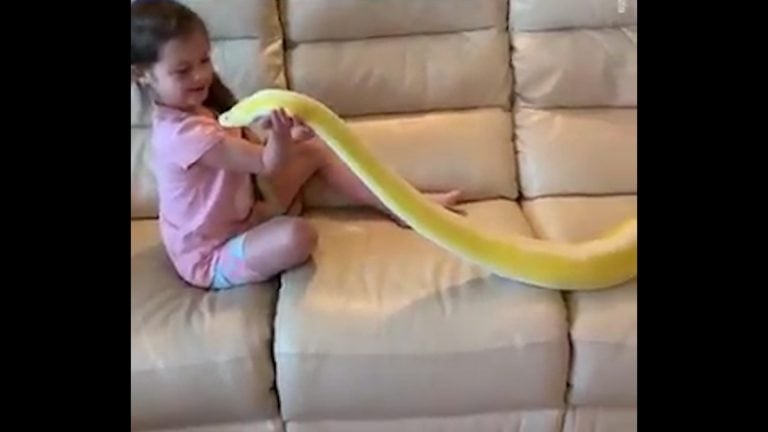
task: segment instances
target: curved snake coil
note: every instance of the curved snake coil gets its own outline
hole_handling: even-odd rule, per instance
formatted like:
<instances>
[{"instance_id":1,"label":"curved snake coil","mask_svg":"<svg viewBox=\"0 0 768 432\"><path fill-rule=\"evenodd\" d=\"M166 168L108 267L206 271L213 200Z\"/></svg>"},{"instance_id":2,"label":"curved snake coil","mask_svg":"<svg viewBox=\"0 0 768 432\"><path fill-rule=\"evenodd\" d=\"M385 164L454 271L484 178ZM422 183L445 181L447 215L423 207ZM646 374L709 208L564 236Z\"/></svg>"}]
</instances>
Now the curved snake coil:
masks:
<instances>
[{"instance_id":1,"label":"curved snake coil","mask_svg":"<svg viewBox=\"0 0 768 432\"><path fill-rule=\"evenodd\" d=\"M291 115L301 118L379 198L390 210L404 220L418 233L438 245L468 261L484 267L497 275L542 288L575 291L592 290L613 287L637 276L637 220L633 217L598 238L576 243L562 243L516 235L500 238L498 234L485 232L462 217L429 200L394 171L380 163L340 117L323 104L306 95L287 90L264 89L241 101L219 117L219 123L226 127L240 127L250 125L259 117L276 108L283 108Z\"/></svg>"}]
</instances>

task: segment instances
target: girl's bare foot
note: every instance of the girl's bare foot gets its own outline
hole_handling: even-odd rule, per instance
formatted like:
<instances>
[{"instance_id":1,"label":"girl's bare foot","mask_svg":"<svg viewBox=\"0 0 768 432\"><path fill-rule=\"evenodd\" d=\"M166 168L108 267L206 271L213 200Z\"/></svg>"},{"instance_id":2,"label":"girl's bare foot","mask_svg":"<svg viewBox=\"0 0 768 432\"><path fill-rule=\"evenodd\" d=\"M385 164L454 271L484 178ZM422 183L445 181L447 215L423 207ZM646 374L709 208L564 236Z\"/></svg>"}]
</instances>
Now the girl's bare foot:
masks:
<instances>
[{"instance_id":1,"label":"girl's bare foot","mask_svg":"<svg viewBox=\"0 0 768 432\"><path fill-rule=\"evenodd\" d=\"M291 135L291 131L293 127L293 119L287 116L283 110L276 110L271 112L269 116L259 122L261 127L268 131L268 136L265 144L263 157L265 166L265 170L270 171L276 170L290 160L295 152Z\"/></svg>"},{"instance_id":2,"label":"girl's bare foot","mask_svg":"<svg viewBox=\"0 0 768 432\"><path fill-rule=\"evenodd\" d=\"M429 199L450 211L460 215L466 215L466 212L456 207L459 202L462 193L458 190L452 190L452 191L437 193L425 193L424 195ZM395 214L387 209L385 209L386 212L395 223L401 227L410 229L410 226L405 221Z\"/></svg>"},{"instance_id":3,"label":"girl's bare foot","mask_svg":"<svg viewBox=\"0 0 768 432\"><path fill-rule=\"evenodd\" d=\"M461 195L461 191L457 190L447 191L449 192L435 193L427 193L426 196L438 204L456 213L461 214L465 214L465 212L455 207L459 202Z\"/></svg>"}]
</instances>

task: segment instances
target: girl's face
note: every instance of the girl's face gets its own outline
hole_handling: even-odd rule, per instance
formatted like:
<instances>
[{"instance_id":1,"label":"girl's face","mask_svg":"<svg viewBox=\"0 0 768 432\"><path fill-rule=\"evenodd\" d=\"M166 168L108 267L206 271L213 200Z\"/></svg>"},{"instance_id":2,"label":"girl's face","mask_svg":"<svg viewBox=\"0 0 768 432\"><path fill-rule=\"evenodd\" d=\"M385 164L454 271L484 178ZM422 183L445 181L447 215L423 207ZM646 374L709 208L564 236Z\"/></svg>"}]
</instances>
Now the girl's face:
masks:
<instances>
[{"instance_id":1,"label":"girl's face","mask_svg":"<svg viewBox=\"0 0 768 432\"><path fill-rule=\"evenodd\" d=\"M200 107L208 96L208 91L213 79L213 68L210 58L210 44L205 34L201 32L195 32L190 35L172 40L165 44L159 52L159 60L146 71L139 79L151 87L158 103L185 110L194 110Z\"/></svg>"}]
</instances>

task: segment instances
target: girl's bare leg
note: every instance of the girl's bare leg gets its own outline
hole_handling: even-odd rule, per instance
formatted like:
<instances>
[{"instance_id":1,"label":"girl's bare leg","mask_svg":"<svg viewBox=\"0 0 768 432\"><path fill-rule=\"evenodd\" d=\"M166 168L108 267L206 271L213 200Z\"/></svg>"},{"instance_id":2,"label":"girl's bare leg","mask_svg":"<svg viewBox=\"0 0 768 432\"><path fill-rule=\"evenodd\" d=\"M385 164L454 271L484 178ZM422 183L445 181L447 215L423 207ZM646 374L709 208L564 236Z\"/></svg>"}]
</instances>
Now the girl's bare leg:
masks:
<instances>
[{"instance_id":1,"label":"girl's bare leg","mask_svg":"<svg viewBox=\"0 0 768 432\"><path fill-rule=\"evenodd\" d=\"M298 214L296 209L300 209L300 191L310 178L317 173L320 167L320 162L311 152L296 150L293 156L283 164L258 176L258 186L265 201L265 205L269 208L272 215Z\"/></svg>"},{"instance_id":2,"label":"girl's bare leg","mask_svg":"<svg viewBox=\"0 0 768 432\"><path fill-rule=\"evenodd\" d=\"M285 155L280 164L275 166L268 166L266 172L259 176L259 186L268 206L273 209L273 215L284 215L290 208L295 208L301 189L313 175L317 175L331 187L348 197L353 203L372 207L388 215L401 225L405 225L403 221L393 214L343 162L309 129L302 122L290 120L292 144L281 148ZM454 207L460 201L460 191L454 190L438 193L425 193L425 196L442 206L458 213L464 213ZM270 128L282 121L279 112L273 119Z\"/></svg>"},{"instance_id":3,"label":"girl's bare leg","mask_svg":"<svg viewBox=\"0 0 768 432\"><path fill-rule=\"evenodd\" d=\"M280 216L269 220L253 228L246 233L244 243L244 254L245 264L251 276L252 282L262 282L268 280L280 273L300 265L307 261L316 247L317 241L317 233L309 222L299 217Z\"/></svg>"},{"instance_id":4,"label":"girl's bare leg","mask_svg":"<svg viewBox=\"0 0 768 432\"><path fill-rule=\"evenodd\" d=\"M317 154L316 158L320 161L318 174L328 185L342 193L356 204L373 207L393 217L402 225L402 221L390 212L386 207L354 173L319 139L314 139L306 142L306 144L312 146L312 151ZM463 213L453 207L460 201L461 193L457 190L439 193L425 193L424 195L440 205L458 213Z\"/></svg>"},{"instance_id":5,"label":"girl's bare leg","mask_svg":"<svg viewBox=\"0 0 768 432\"><path fill-rule=\"evenodd\" d=\"M293 136L295 128L295 120L287 115L283 110L275 110L270 115L259 122L264 129L268 130L269 135L264 150L265 170L257 176L257 184L264 201L264 206L272 216L296 213L300 205L299 192L306 182L316 173L320 166L320 162L311 151Z\"/></svg>"}]
</instances>

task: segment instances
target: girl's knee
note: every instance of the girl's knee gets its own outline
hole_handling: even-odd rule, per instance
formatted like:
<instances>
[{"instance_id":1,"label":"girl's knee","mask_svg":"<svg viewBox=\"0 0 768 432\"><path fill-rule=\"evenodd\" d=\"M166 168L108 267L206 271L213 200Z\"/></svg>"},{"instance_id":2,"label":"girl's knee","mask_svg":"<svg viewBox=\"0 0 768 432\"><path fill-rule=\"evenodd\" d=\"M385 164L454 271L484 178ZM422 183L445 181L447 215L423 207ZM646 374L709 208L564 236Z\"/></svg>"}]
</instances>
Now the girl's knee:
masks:
<instances>
[{"instance_id":1,"label":"girl's knee","mask_svg":"<svg viewBox=\"0 0 768 432\"><path fill-rule=\"evenodd\" d=\"M316 137L305 142L303 147L307 157L311 158L319 167L322 167L329 163L335 156L335 155L326 144L322 142L319 138Z\"/></svg>"},{"instance_id":2,"label":"girl's knee","mask_svg":"<svg viewBox=\"0 0 768 432\"><path fill-rule=\"evenodd\" d=\"M301 260L308 258L314 251L316 247L318 239L317 232L311 224L305 220L300 218L293 218L287 222L286 229L286 242L289 248L295 252Z\"/></svg>"}]
</instances>

